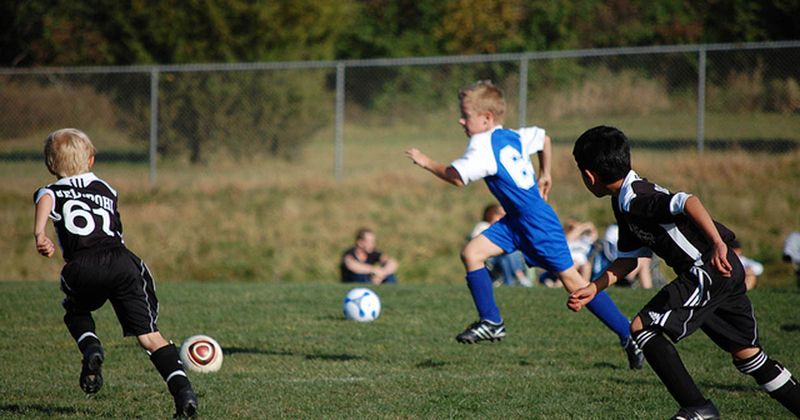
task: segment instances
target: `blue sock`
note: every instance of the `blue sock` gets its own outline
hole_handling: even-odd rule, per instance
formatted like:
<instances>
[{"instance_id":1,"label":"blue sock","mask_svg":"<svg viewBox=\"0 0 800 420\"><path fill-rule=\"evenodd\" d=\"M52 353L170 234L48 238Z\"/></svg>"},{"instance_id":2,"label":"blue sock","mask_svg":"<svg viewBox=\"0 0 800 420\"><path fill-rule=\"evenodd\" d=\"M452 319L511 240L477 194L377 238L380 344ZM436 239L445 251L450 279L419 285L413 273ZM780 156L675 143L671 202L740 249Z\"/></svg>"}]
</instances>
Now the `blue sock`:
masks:
<instances>
[{"instance_id":1,"label":"blue sock","mask_svg":"<svg viewBox=\"0 0 800 420\"><path fill-rule=\"evenodd\" d=\"M466 280L481 320L488 320L495 323L503 322L499 310L495 302L493 292L493 287L489 272L486 268L482 268L467 273Z\"/></svg>"},{"instance_id":2,"label":"blue sock","mask_svg":"<svg viewBox=\"0 0 800 420\"><path fill-rule=\"evenodd\" d=\"M609 328L617 334L622 344L630 335L630 320L622 314L608 294L603 290L594 297L594 299L585 307Z\"/></svg>"}]
</instances>

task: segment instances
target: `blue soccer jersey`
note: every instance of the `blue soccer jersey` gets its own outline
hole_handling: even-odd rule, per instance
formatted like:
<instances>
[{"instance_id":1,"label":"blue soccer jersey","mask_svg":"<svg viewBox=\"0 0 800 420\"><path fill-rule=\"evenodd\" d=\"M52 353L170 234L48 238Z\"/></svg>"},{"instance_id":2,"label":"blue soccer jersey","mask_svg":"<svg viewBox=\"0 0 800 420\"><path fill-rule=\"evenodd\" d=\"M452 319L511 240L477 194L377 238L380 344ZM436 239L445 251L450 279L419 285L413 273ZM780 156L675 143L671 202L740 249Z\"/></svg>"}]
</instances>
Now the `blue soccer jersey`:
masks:
<instances>
[{"instance_id":1,"label":"blue soccer jersey","mask_svg":"<svg viewBox=\"0 0 800 420\"><path fill-rule=\"evenodd\" d=\"M506 252L522 251L528 263L557 273L570 268L573 264L561 224L553 210L540 195L530 155L543 149L546 131L537 127L524 128L516 131L497 126L493 130L472 136L463 156L452 162L451 166L457 170L464 184L483 179L491 192L505 209L507 215L482 234Z\"/></svg>"}]
</instances>

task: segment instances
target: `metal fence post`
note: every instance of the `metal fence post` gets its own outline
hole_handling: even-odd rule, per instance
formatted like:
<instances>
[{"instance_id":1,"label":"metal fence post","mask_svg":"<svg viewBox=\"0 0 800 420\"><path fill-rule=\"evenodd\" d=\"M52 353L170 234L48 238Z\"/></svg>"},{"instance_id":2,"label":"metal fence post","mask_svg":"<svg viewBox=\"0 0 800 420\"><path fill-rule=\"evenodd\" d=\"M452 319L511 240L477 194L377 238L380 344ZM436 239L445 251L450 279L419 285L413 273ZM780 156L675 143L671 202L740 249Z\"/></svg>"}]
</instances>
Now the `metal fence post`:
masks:
<instances>
[{"instance_id":1,"label":"metal fence post","mask_svg":"<svg viewBox=\"0 0 800 420\"><path fill-rule=\"evenodd\" d=\"M698 52L698 65L697 110L697 147L698 153L702 153L704 149L704 129L705 107L705 96L706 74L706 49L701 47Z\"/></svg>"},{"instance_id":2,"label":"metal fence post","mask_svg":"<svg viewBox=\"0 0 800 420\"><path fill-rule=\"evenodd\" d=\"M159 71L158 67L153 67L151 71L150 112L150 146L149 150L150 172L150 182L151 186L155 186L156 182L157 146L158 142L158 104L159 88L158 83L159 75Z\"/></svg>"},{"instance_id":3,"label":"metal fence post","mask_svg":"<svg viewBox=\"0 0 800 420\"><path fill-rule=\"evenodd\" d=\"M336 95L335 140L335 166L334 170L336 179L341 179L342 175L343 145L343 132L344 110L344 104L345 94L344 90L345 74L345 64L341 62L336 65L337 72L336 75Z\"/></svg>"},{"instance_id":4,"label":"metal fence post","mask_svg":"<svg viewBox=\"0 0 800 420\"><path fill-rule=\"evenodd\" d=\"M527 103L528 68L528 59L523 57L520 61L519 78L519 100L518 123L518 128L524 127L526 123Z\"/></svg>"}]
</instances>

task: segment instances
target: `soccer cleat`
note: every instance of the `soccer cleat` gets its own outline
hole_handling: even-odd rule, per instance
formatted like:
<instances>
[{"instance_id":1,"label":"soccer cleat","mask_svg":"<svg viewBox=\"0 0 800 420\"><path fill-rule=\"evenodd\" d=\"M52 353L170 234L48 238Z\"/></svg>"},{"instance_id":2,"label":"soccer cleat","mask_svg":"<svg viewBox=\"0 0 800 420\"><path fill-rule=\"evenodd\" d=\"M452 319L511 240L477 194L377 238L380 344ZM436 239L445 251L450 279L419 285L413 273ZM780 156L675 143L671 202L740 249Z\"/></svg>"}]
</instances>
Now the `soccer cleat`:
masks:
<instances>
[{"instance_id":1,"label":"soccer cleat","mask_svg":"<svg viewBox=\"0 0 800 420\"><path fill-rule=\"evenodd\" d=\"M92 346L87 348L82 361L82 369L80 375L80 386L83 391L88 394L93 394L98 392L101 388L103 384L102 369L102 364L104 360L104 355L102 347L98 346Z\"/></svg>"},{"instance_id":2,"label":"soccer cleat","mask_svg":"<svg viewBox=\"0 0 800 420\"><path fill-rule=\"evenodd\" d=\"M486 320L482 320L472 324L461 333L456 336L456 340L461 343L471 344L486 340L493 341L499 341L506 336L506 333L504 323L496 324Z\"/></svg>"},{"instance_id":3,"label":"soccer cleat","mask_svg":"<svg viewBox=\"0 0 800 420\"><path fill-rule=\"evenodd\" d=\"M634 339L630 335L623 344L623 348L627 356L629 364L629 369L642 369L644 362L644 355L642 351L638 346Z\"/></svg>"},{"instance_id":4,"label":"soccer cleat","mask_svg":"<svg viewBox=\"0 0 800 420\"><path fill-rule=\"evenodd\" d=\"M671 420L701 420L720 419L720 414L718 410L711 400L707 400L706 404L696 407L682 407Z\"/></svg>"},{"instance_id":5,"label":"soccer cleat","mask_svg":"<svg viewBox=\"0 0 800 420\"><path fill-rule=\"evenodd\" d=\"M194 417L197 411L198 405L197 398L191 386L189 385L178 391L174 397L176 412L173 418L176 419Z\"/></svg>"}]
</instances>

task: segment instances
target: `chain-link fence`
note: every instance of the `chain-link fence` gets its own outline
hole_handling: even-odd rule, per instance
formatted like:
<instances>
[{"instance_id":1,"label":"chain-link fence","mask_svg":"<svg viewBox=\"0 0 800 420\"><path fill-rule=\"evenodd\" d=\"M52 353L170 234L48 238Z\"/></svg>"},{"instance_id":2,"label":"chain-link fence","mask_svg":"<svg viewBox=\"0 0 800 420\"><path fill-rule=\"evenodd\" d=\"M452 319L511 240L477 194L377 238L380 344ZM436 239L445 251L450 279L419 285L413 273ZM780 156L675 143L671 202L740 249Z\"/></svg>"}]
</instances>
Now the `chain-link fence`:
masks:
<instances>
[{"instance_id":1,"label":"chain-link fence","mask_svg":"<svg viewBox=\"0 0 800 420\"><path fill-rule=\"evenodd\" d=\"M290 161L344 176L363 164L360 150L394 147L399 141L453 131L458 116L456 90L479 79L490 79L505 89L509 108L505 126L538 125L547 128L556 143L568 143L588 127L601 123L622 125L637 146L658 149L694 148L698 151L733 148L773 154L798 148L800 137L800 41L788 42L609 49L450 57L309 62L163 66L0 69L0 162L40 161L42 141L49 131L65 126L78 127L99 141L100 159L138 166L153 184L158 182L158 167L172 162L201 163L211 160L262 157Z\"/></svg>"}]
</instances>

